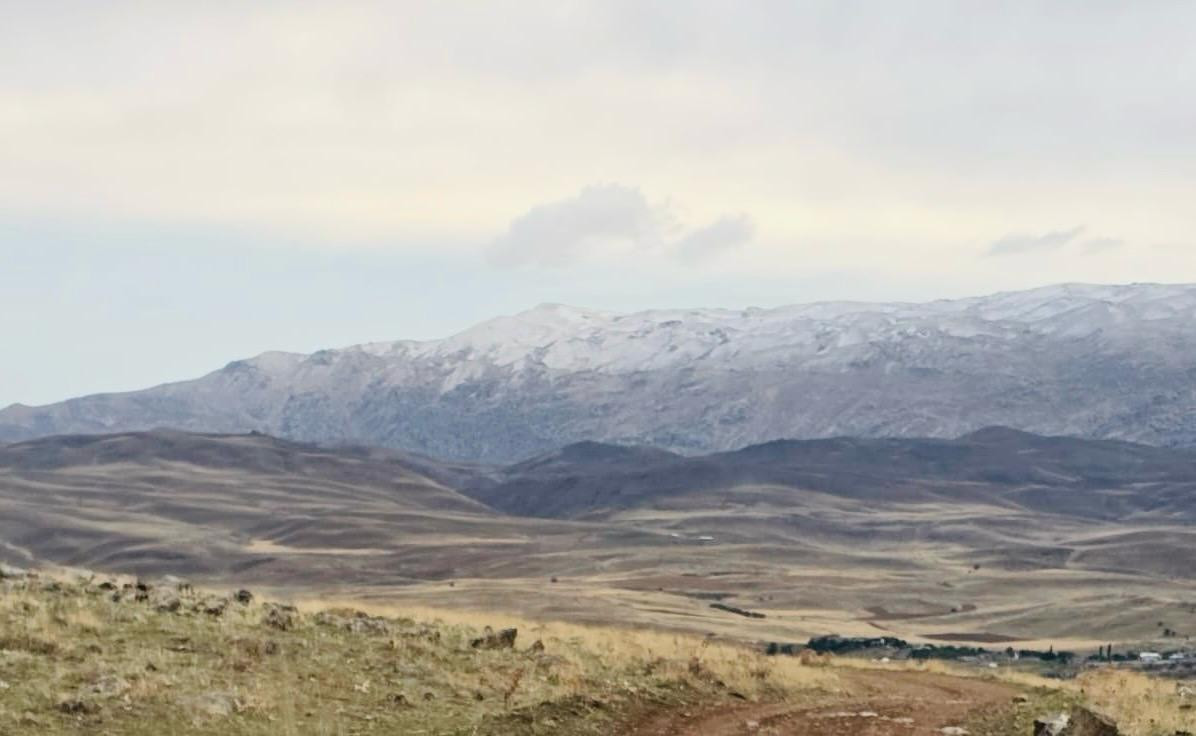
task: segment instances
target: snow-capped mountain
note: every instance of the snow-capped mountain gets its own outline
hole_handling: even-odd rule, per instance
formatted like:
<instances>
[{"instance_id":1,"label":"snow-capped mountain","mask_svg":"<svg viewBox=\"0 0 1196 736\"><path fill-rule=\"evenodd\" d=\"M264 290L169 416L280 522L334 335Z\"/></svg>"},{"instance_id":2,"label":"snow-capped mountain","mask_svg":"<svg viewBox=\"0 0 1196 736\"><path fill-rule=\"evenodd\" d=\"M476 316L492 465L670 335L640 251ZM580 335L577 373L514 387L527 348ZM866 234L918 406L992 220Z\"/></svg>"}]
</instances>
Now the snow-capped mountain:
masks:
<instances>
[{"instance_id":1,"label":"snow-capped mountain","mask_svg":"<svg viewBox=\"0 0 1196 736\"><path fill-rule=\"evenodd\" d=\"M202 431L261 431L307 441L387 445L463 460L507 461L583 439L648 444L685 452L728 449L773 439L835 436L957 436L985 426L1004 425L1041 433L1129 439L1168 445L1196 445L1196 285L1060 286L974 298L923 303L820 303L768 309L657 310L623 315L551 304L491 320L442 340L373 343L305 355L273 352L231 364L201 378L130 393L89 396L43 407L12 406L0 412L0 441L63 433L109 432L165 426Z\"/></svg>"}]
</instances>

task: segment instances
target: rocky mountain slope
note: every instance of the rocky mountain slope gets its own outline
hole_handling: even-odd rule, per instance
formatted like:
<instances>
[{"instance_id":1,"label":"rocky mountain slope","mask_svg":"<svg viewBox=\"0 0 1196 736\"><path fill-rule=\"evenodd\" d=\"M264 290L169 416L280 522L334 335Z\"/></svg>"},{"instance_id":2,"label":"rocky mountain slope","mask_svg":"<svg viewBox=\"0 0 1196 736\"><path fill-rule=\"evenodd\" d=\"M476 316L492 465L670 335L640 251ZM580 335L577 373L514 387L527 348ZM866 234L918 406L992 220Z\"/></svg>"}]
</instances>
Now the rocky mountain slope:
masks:
<instances>
[{"instance_id":1,"label":"rocky mountain slope","mask_svg":"<svg viewBox=\"0 0 1196 736\"><path fill-rule=\"evenodd\" d=\"M231 364L201 378L130 393L89 396L43 407L15 405L0 412L0 441L62 433L123 431L160 427L223 432L261 431L303 441L390 446L466 461L510 462L583 440L650 445L684 453L718 451L784 438L911 436L953 437L994 424L1040 433L1122 439L1165 445L1196 445L1196 286L1138 285L1116 286L1063 285L1022 292L921 304L824 303L768 309L729 310L699 309L616 314L549 305L486 322L444 340L374 343L308 354L267 353Z\"/></svg>"}]
</instances>

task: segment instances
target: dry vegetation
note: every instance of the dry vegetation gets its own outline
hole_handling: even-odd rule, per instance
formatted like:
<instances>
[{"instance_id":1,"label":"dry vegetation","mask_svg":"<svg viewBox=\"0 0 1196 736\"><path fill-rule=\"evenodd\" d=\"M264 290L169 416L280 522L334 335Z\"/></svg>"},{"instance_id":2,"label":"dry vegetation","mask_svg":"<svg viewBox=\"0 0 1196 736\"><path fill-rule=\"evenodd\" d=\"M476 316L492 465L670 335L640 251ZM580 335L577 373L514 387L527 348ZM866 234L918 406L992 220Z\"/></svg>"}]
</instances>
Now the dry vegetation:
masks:
<instances>
[{"instance_id":1,"label":"dry vegetation","mask_svg":"<svg viewBox=\"0 0 1196 736\"><path fill-rule=\"evenodd\" d=\"M797 659L766 658L744 647L689 636L522 623L515 648L488 649L470 644L484 633L481 620L437 614L431 623L346 609L289 611L257 602L243 604L202 594L182 594L178 611L159 611L174 597L159 587L139 602L133 589L123 594L91 584L8 581L0 605L0 734L117 733L121 734L524 734L547 733L604 734L646 708L672 707L687 703L789 698L800 692L834 687L837 679L829 670L802 666ZM498 627L518 622L496 619L484 623Z\"/></svg>"},{"instance_id":2,"label":"dry vegetation","mask_svg":"<svg viewBox=\"0 0 1196 736\"><path fill-rule=\"evenodd\" d=\"M1083 702L1114 716L1128 736L1167 736L1196 729L1196 719L1177 683L1123 670L1091 670L1067 682L1005 668L985 671L940 662L884 664L851 658L765 657L750 648L727 641L656 631L529 621L509 616L319 600L302 601L293 609L160 585L145 593L100 584L43 580L0 582L0 734L364 734L611 734L649 713L697 706L703 709L740 708L749 702L807 704L872 696L859 690L880 669L920 676L952 675L1001 681L1031 695L1027 705L978 713L968 727L973 734L1026 735L1033 718ZM519 628L515 647L491 649L472 645L487 629Z\"/></svg>"}]
</instances>

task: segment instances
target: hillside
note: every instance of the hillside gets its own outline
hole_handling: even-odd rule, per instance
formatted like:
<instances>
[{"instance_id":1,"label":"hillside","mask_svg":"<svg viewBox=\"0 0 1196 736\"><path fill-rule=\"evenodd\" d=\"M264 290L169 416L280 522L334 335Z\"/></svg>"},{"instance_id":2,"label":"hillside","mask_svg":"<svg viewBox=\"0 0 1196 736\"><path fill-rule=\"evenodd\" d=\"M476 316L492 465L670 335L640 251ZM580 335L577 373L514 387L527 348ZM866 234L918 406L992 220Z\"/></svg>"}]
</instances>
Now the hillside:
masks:
<instances>
[{"instance_id":1,"label":"hillside","mask_svg":"<svg viewBox=\"0 0 1196 736\"><path fill-rule=\"evenodd\" d=\"M781 440L729 452L689 457L648 449L581 443L507 467L478 479L465 491L493 508L519 515L564 518L595 518L624 509L698 506L709 492L727 492L726 502L760 503L763 496L741 497L738 488L769 487L777 505L801 505L804 493L814 491L842 498L889 503L979 502L999 508L1085 519L1115 521L1131 518L1196 519L1196 451L1155 447L1125 442L1041 436L994 426L951 440L912 438L869 439Z\"/></svg>"},{"instance_id":2,"label":"hillside","mask_svg":"<svg viewBox=\"0 0 1196 736\"><path fill-rule=\"evenodd\" d=\"M496 564L537 538L549 546L560 525L509 519L416 470L421 463L451 476L454 467L391 452L360 449L324 449L261 435L200 435L169 431L109 435L51 437L0 447L0 554L18 562L31 559L143 574L235 575L253 581L347 582L360 579L380 583L445 576L463 559L481 566Z\"/></svg>"},{"instance_id":3,"label":"hillside","mask_svg":"<svg viewBox=\"0 0 1196 736\"><path fill-rule=\"evenodd\" d=\"M0 411L0 441L56 434L126 431L166 427L209 432L261 431L295 440L401 448L440 458L505 463L541 454L571 442L596 441L646 445L692 454L727 450L784 438L863 437L954 437L996 424L1044 434L1123 439L1159 445L1196 445L1196 394L1189 357L1196 352L1196 286L1137 285L1117 286L1065 285L985 297L924 303L827 303L747 310L691 309L618 314L551 305L488 321L444 340L380 342L304 355L273 352L234 362L201 378L129 393L89 396L39 408L17 405Z\"/></svg>"},{"instance_id":4,"label":"hillside","mask_svg":"<svg viewBox=\"0 0 1196 736\"><path fill-rule=\"evenodd\" d=\"M46 438L0 447L0 558L21 565L56 563L138 575L183 574L216 584L231 579L281 592L305 590L356 598L469 609L720 634L743 640L800 640L818 634L887 632L902 637L971 641L1014 640L1080 648L1107 640L1149 642L1165 650L1164 631L1196 637L1196 535L1193 530L1194 452L1120 442L1044 437L993 427L955 440L919 439L781 441L695 458L649 448L582 443L502 468L447 462L390 450L315 447L259 435L190 435L174 431ZM764 614L753 619L709 607L714 602Z\"/></svg>"},{"instance_id":5,"label":"hillside","mask_svg":"<svg viewBox=\"0 0 1196 736\"><path fill-rule=\"evenodd\" d=\"M1125 670L1092 669L1072 681L1045 680L1030 666L991 668L907 662L885 664L804 652L799 656L766 656L760 648L715 638L448 612L373 606L353 609L332 601L299 601L297 606L238 590L194 589L182 579L134 580L54 569L42 575L4 570L0 578L0 732L14 736L92 733L256 736L270 734L417 734L517 736L564 734L575 736L707 736L756 734L823 736L862 731L877 736L927 736L964 731L982 736L1026 736L1034 720L1068 710L1078 719L1092 706L1113 717L1127 736L1189 731L1195 721L1172 683Z\"/></svg>"}]
</instances>

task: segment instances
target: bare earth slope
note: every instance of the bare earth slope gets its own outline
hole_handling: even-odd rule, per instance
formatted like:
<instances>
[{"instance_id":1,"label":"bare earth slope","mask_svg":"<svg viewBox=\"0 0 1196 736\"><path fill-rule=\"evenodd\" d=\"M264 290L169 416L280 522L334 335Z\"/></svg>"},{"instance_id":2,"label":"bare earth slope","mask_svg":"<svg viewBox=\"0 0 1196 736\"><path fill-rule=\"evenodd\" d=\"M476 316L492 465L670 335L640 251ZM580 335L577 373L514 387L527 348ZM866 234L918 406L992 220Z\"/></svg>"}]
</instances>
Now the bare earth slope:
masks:
<instances>
[{"instance_id":1,"label":"bare earth slope","mask_svg":"<svg viewBox=\"0 0 1196 736\"><path fill-rule=\"evenodd\" d=\"M921 304L826 303L743 310L696 309L617 314L550 305L491 320L443 340L372 343L305 355L274 352L235 362L198 379L127 393L89 396L42 407L16 405L0 411L0 442L57 434L126 431L166 427L209 432L261 431L302 441L394 447L468 461L512 462L585 439L647 445L688 453L720 451L781 438L858 437L953 437L998 424L1046 434L1126 439L1161 445L1196 445L1196 329L1196 286L1139 285L1115 286L1063 285L1021 292Z\"/></svg>"},{"instance_id":2,"label":"bare earth slope","mask_svg":"<svg viewBox=\"0 0 1196 736\"><path fill-rule=\"evenodd\" d=\"M553 537L573 534L570 526L548 522L527 522L503 516L415 470L406 457L389 451L353 449L328 450L260 435L200 435L169 431L142 433L58 437L0 446L0 553L18 562L32 558L105 570L238 577L258 581L318 583L366 580L378 584L454 575L456 565L471 561L476 572L527 552L529 545L551 547ZM451 477L452 465L438 469Z\"/></svg>"},{"instance_id":3,"label":"bare earth slope","mask_svg":"<svg viewBox=\"0 0 1196 736\"><path fill-rule=\"evenodd\" d=\"M991 428L956 440L830 440L773 443L696 458L645 448L582 444L508 467L470 466L385 450L319 448L257 435L192 435L176 432L49 438L0 447L0 557L21 565L43 561L137 574L171 573L438 607L504 610L539 617L717 632L749 640L792 641L824 633L873 634L979 643L1013 640L1092 647L1107 640L1152 640L1168 630L1196 636L1196 534L1193 530L1194 452L1114 442L1050 438ZM757 619L710 607L715 602L765 615Z\"/></svg>"}]
</instances>

